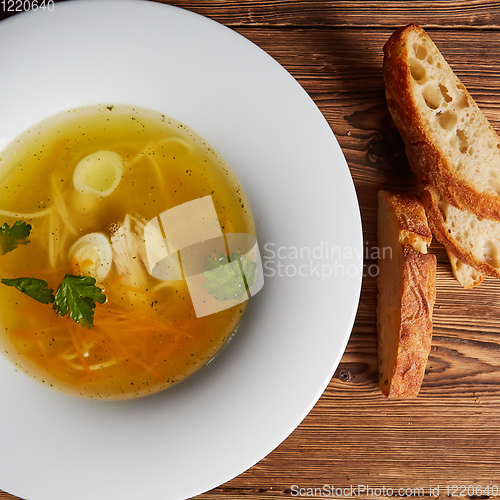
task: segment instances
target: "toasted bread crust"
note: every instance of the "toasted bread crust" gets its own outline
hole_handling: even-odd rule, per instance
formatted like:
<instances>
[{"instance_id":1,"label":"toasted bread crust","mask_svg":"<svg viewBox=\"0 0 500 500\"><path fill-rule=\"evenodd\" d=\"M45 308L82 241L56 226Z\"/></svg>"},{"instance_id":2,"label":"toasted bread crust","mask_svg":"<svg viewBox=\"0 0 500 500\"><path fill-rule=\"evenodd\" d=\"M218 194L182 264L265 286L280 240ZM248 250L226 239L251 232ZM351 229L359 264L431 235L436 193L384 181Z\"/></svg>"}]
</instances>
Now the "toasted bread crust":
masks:
<instances>
[{"instance_id":1,"label":"toasted bread crust","mask_svg":"<svg viewBox=\"0 0 500 500\"><path fill-rule=\"evenodd\" d=\"M409 193L392 193L381 190L378 195L380 204L382 197L387 197L387 201L391 204L399 223L399 240L402 245L408 244L418 251L423 253L427 253L427 248L430 244L432 240L432 233L428 225L424 208L420 200L415 196Z\"/></svg>"},{"instance_id":2,"label":"toasted bread crust","mask_svg":"<svg viewBox=\"0 0 500 500\"><path fill-rule=\"evenodd\" d=\"M434 190L432 186L426 185L422 189L422 199L426 212L429 224L433 233L437 240L445 246L447 250L453 254L461 261L484 274L500 278L500 270L485 262L479 260L462 244L453 238L439 207L439 194Z\"/></svg>"},{"instance_id":3,"label":"toasted bread crust","mask_svg":"<svg viewBox=\"0 0 500 500\"><path fill-rule=\"evenodd\" d=\"M436 298L436 286L435 288L437 260L435 255L421 253L408 246L404 246L403 292L401 302L401 324L400 328L398 354L390 390L386 395L391 398L409 398L416 397L421 387L431 346L433 324L432 319L433 309Z\"/></svg>"},{"instance_id":4,"label":"toasted bread crust","mask_svg":"<svg viewBox=\"0 0 500 500\"><path fill-rule=\"evenodd\" d=\"M491 190L479 190L471 178L460 174L456 167L456 161L445 154L441 144L435 140L429 132L429 126L421 108L422 104L415 101L412 88L416 81L412 75L409 60L409 40L413 37L425 37L427 42L435 46L420 26L413 24L397 29L384 46L384 78L386 85L387 104L394 121L404 140L410 165L417 176L425 182L434 185L440 194L460 210L468 210L484 218L500 221L500 194ZM454 82L455 87L459 89L463 107L475 108L482 121L487 121L477 107L473 99L463 85L450 68L449 76ZM487 126L493 142L499 140L492 128ZM443 58L442 64L448 66Z\"/></svg>"},{"instance_id":5,"label":"toasted bread crust","mask_svg":"<svg viewBox=\"0 0 500 500\"><path fill-rule=\"evenodd\" d=\"M393 398L411 398L417 396L422 382L429 353L432 335L432 313L435 300L436 257L427 253L427 245L431 242L432 234L428 226L424 207L418 198L410 194L396 194L381 190L378 194L379 205L378 212L378 234L380 253L378 283L377 327L379 378L380 390L385 396ZM391 249L390 253L385 252L387 248Z\"/></svg>"}]
</instances>

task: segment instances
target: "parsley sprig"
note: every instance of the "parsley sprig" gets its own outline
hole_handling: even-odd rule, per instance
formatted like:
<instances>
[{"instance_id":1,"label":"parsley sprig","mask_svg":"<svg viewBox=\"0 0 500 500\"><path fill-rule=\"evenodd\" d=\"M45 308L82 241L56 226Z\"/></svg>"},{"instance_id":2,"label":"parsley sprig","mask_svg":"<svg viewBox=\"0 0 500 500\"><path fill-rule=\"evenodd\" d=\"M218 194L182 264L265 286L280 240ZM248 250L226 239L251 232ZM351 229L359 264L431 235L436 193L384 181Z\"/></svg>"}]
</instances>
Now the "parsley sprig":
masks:
<instances>
[{"instance_id":1,"label":"parsley sprig","mask_svg":"<svg viewBox=\"0 0 500 500\"><path fill-rule=\"evenodd\" d=\"M218 259L212 256L207 257L204 266L206 271L204 275L207 281L203 283L203 287L219 301L234 300L241 300L245 294L255 282L256 270L256 263L248 260L246 256L242 256L238 253L232 253L230 258L224 255L220 255Z\"/></svg>"},{"instance_id":2,"label":"parsley sprig","mask_svg":"<svg viewBox=\"0 0 500 500\"><path fill-rule=\"evenodd\" d=\"M48 284L46 281L34 278L20 277L22 278L10 279L2 279L1 282L6 285L14 287L28 296L44 304L54 303L55 298L53 294L53 289L48 288Z\"/></svg>"},{"instance_id":3,"label":"parsley sprig","mask_svg":"<svg viewBox=\"0 0 500 500\"><path fill-rule=\"evenodd\" d=\"M53 309L58 315L63 316L69 315L70 318L88 328L93 327L94 311L97 303L102 304L106 301L106 297L100 288L95 285L96 281L93 277L79 276L66 274L63 280L59 286L55 295L52 288L48 288L48 284L46 281L34 278L30 278L2 279L1 282L8 286L13 286L23 293L37 301L44 304L53 303Z\"/></svg>"},{"instance_id":4,"label":"parsley sprig","mask_svg":"<svg viewBox=\"0 0 500 500\"><path fill-rule=\"evenodd\" d=\"M93 327L94 311L97 303L102 304L106 301L106 296L96 284L96 280L91 277L66 274L55 294L46 281L31 277L23 277L11 279L4 278L0 280L4 285L13 287L33 299L43 304L53 304L53 310L62 317L67 315L75 321L88 328ZM0 245L3 255L15 249L18 245L30 243L28 239L31 232L32 226L17 220L11 227L6 223L0 226Z\"/></svg>"},{"instance_id":5,"label":"parsley sprig","mask_svg":"<svg viewBox=\"0 0 500 500\"><path fill-rule=\"evenodd\" d=\"M26 244L29 242L28 238L30 234L32 227L31 225L17 220L11 227L6 222L0 226L0 245L3 255L15 249L20 244Z\"/></svg>"},{"instance_id":6,"label":"parsley sprig","mask_svg":"<svg viewBox=\"0 0 500 500\"><path fill-rule=\"evenodd\" d=\"M61 316L69 315L73 320L89 328L93 325L94 310L96 306L96 302L102 304L106 301L106 297L100 288L95 286L96 280L89 276L78 276L66 274L56 293L53 308L55 312Z\"/></svg>"}]
</instances>

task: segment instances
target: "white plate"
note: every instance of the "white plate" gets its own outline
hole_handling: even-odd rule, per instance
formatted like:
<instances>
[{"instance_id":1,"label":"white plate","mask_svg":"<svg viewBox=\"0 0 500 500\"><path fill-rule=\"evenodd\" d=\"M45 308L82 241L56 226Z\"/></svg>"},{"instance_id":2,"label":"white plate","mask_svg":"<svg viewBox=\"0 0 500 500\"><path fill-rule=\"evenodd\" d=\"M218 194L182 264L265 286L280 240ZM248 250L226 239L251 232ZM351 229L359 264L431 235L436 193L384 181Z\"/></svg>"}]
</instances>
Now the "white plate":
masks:
<instances>
[{"instance_id":1,"label":"white plate","mask_svg":"<svg viewBox=\"0 0 500 500\"><path fill-rule=\"evenodd\" d=\"M194 496L224 483L258 462L288 436L314 405L334 373L346 345L356 313L362 274L362 242L360 217L353 184L343 155L329 126L306 92L276 61L240 35L204 17L162 4L137 1L111 2L101 0L57 3L53 11L22 14L0 22L0 147L35 122L68 107L96 103L123 103L152 108L179 119L209 141L232 166L248 195L257 222L259 243L267 268L265 287L250 303L242 329L210 365L184 383L150 398L118 403L87 401L60 394L26 377L0 355L0 488L29 500L179 499ZM295 258L293 247L309 249L299 258ZM271 250L281 252L271 259Z\"/></svg>"}]
</instances>

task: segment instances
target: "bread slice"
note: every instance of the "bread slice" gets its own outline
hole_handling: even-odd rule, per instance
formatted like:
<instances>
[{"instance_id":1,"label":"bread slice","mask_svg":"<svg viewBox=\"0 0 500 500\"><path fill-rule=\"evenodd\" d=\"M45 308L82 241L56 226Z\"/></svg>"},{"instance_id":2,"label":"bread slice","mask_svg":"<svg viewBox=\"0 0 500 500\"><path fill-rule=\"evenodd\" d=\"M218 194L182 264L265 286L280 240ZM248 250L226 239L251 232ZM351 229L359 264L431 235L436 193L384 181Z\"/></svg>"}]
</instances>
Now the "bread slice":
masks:
<instances>
[{"instance_id":1,"label":"bread slice","mask_svg":"<svg viewBox=\"0 0 500 500\"><path fill-rule=\"evenodd\" d=\"M380 391L386 396L392 398L407 398L416 397L420 389L431 345L432 331L432 315L436 294L435 282L436 276L436 256L425 253L432 238L421 202L415 196L395 194L379 191L378 221L379 259L377 324L378 330L378 358Z\"/></svg>"},{"instance_id":2,"label":"bread slice","mask_svg":"<svg viewBox=\"0 0 500 500\"><path fill-rule=\"evenodd\" d=\"M463 287L467 289L471 289L480 284L488 275L466 264L460 260L451 252L447 250L448 257L451 265L452 271L455 277Z\"/></svg>"},{"instance_id":3,"label":"bread slice","mask_svg":"<svg viewBox=\"0 0 500 500\"><path fill-rule=\"evenodd\" d=\"M481 217L500 221L500 140L475 102L443 57L430 38L420 26L413 24L396 30L384 46L384 75L388 107L395 123L405 142L407 155L412 168L419 178L435 186L439 194L459 209L467 210Z\"/></svg>"},{"instance_id":4,"label":"bread slice","mask_svg":"<svg viewBox=\"0 0 500 500\"><path fill-rule=\"evenodd\" d=\"M421 253L426 254L429 246L432 240L432 234L428 225L424 207L417 197L408 193L401 194L395 193L389 193L383 190L378 193L379 208L381 205L383 210L392 211L397 219L398 240L401 246L408 245Z\"/></svg>"},{"instance_id":5,"label":"bread slice","mask_svg":"<svg viewBox=\"0 0 500 500\"><path fill-rule=\"evenodd\" d=\"M430 226L437 240L445 246L447 250L453 254L464 263L476 269L482 273L487 274L500 278L500 223L486 219L483 219L468 211L460 210L452 205L431 186L427 185L422 190L422 200L424 204Z\"/></svg>"}]
</instances>

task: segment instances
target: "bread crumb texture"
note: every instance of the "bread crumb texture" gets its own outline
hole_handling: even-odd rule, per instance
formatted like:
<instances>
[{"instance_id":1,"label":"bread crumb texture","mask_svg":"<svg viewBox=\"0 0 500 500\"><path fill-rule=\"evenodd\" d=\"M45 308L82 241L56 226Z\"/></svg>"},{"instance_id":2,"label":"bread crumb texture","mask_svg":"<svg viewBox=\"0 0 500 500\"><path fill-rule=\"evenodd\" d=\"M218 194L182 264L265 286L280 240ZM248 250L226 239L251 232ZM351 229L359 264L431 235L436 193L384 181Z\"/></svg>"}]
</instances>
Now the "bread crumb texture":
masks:
<instances>
[{"instance_id":1,"label":"bread crumb texture","mask_svg":"<svg viewBox=\"0 0 500 500\"><path fill-rule=\"evenodd\" d=\"M415 24L396 30L384 47L384 74L389 109L405 141L410 164L418 176L434 185L442 195L458 208L466 208L480 216L500 221L500 139L465 87L453 71L431 39L422 28Z\"/></svg>"}]
</instances>

